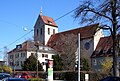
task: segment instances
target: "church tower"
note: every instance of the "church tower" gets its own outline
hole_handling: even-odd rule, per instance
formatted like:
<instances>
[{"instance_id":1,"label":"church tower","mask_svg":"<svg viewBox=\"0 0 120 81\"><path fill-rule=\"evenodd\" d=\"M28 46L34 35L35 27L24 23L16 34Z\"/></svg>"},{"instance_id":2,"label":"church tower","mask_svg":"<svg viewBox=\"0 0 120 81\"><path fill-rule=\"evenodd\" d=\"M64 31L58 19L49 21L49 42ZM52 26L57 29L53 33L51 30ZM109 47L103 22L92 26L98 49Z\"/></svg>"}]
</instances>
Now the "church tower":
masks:
<instances>
[{"instance_id":1,"label":"church tower","mask_svg":"<svg viewBox=\"0 0 120 81\"><path fill-rule=\"evenodd\" d=\"M42 15L42 11L40 11L40 13L36 22L34 26L34 41L40 41L38 42L44 45L46 45L48 41L51 36L52 35L56 33L58 33L58 27L52 18L47 16Z\"/></svg>"}]
</instances>

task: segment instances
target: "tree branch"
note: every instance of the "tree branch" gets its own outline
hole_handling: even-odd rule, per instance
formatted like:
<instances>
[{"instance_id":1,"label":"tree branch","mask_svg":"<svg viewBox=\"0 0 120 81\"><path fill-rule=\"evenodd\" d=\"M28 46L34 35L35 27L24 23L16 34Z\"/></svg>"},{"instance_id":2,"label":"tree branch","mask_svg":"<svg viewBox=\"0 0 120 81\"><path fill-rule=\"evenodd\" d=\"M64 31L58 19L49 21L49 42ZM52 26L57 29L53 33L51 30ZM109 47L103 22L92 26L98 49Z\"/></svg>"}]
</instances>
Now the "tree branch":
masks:
<instances>
[{"instance_id":1,"label":"tree branch","mask_svg":"<svg viewBox=\"0 0 120 81\"><path fill-rule=\"evenodd\" d=\"M92 12L99 15L100 16L102 16L108 19L113 22L113 20L109 17L105 15L95 11L92 9L88 9L84 11Z\"/></svg>"}]
</instances>

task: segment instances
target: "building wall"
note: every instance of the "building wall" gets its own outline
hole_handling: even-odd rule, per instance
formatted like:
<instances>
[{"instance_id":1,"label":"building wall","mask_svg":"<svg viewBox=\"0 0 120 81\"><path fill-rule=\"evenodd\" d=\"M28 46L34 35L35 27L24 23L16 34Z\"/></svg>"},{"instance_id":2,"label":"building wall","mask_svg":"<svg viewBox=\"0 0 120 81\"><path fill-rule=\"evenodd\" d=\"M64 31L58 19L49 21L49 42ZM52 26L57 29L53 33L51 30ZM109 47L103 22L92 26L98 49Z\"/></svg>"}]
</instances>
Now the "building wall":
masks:
<instances>
[{"instance_id":1,"label":"building wall","mask_svg":"<svg viewBox=\"0 0 120 81\"><path fill-rule=\"evenodd\" d=\"M95 71L102 71L102 63L104 63L106 61L104 60L108 58L108 57L102 56L104 57L99 57L93 58L91 59L92 65L92 70ZM117 60L119 65L119 69L120 67L120 55ZM111 57L109 57L110 61L111 59L111 62L113 62L113 58Z\"/></svg>"},{"instance_id":2,"label":"building wall","mask_svg":"<svg viewBox=\"0 0 120 81\"><path fill-rule=\"evenodd\" d=\"M97 58L93 58L91 59L92 65L92 70L95 71L102 71L102 64L105 60L105 57L101 57Z\"/></svg>"},{"instance_id":3,"label":"building wall","mask_svg":"<svg viewBox=\"0 0 120 81\"><path fill-rule=\"evenodd\" d=\"M35 24L34 29L34 39L35 41L39 41L39 42L44 44L45 45L46 45L50 37L50 36L54 34L53 31L54 28L56 34L57 32L58 34L58 27L56 27L44 24L44 23L41 17L39 16ZM48 28L50 28L50 32L48 35ZM42 30L42 31L41 32L41 30Z\"/></svg>"},{"instance_id":4,"label":"building wall","mask_svg":"<svg viewBox=\"0 0 120 81\"><path fill-rule=\"evenodd\" d=\"M43 36L44 38L44 29L45 25L44 22L43 22L41 17L39 16L35 24L34 29L34 40L36 41L40 41L42 44L44 40ZM41 27L42 29L42 36L41 33Z\"/></svg>"},{"instance_id":5,"label":"building wall","mask_svg":"<svg viewBox=\"0 0 120 81\"><path fill-rule=\"evenodd\" d=\"M45 44L46 45L48 41L51 36L52 35L56 33L58 33L58 28L56 27L51 26L47 25L45 25L45 33L44 31L45 35L44 38L45 42L44 40ZM49 35L48 32L48 27L50 30ZM53 33L53 30L55 30L55 33Z\"/></svg>"},{"instance_id":6,"label":"building wall","mask_svg":"<svg viewBox=\"0 0 120 81\"><path fill-rule=\"evenodd\" d=\"M103 35L103 31L102 30L99 30L95 33L95 35L92 37L91 38L87 38L87 39L80 40L81 42L80 43L81 45L80 45L80 48L81 50L80 50L81 52L80 52L82 58L85 58L89 60L89 64L91 64L91 58L90 57L95 49L95 50L100 38L103 37L104 35ZM76 52L76 54L79 54ZM78 58L78 56L76 58ZM77 59L76 61L78 61ZM78 51L78 50L77 51Z\"/></svg>"},{"instance_id":7,"label":"building wall","mask_svg":"<svg viewBox=\"0 0 120 81\"><path fill-rule=\"evenodd\" d=\"M26 51L28 52L22 51L18 52L10 53L8 56L8 62L10 67L11 65L12 69L14 69L14 65L10 64L15 62L16 66L15 67L16 70L22 70L22 67L21 66L27 58L29 58L30 55L33 54L36 56L36 52L32 51ZM45 62L46 64L46 59L52 59L52 55L56 55L51 53L37 52L38 56L38 59L40 63L44 65L43 66L44 71L46 71L46 67ZM14 55L18 55L19 53L19 56L18 57ZM11 56L11 55L13 55L12 59ZM19 64L17 64L18 61ZM44 58L43 56L44 53ZM45 56L46 56L46 57L45 58ZM45 64L43 64L43 63L44 63Z\"/></svg>"},{"instance_id":8,"label":"building wall","mask_svg":"<svg viewBox=\"0 0 120 81\"><path fill-rule=\"evenodd\" d=\"M27 57L27 55L25 51L20 51L22 52L16 52L8 54L8 62L9 66L11 66L13 70L14 66L14 62L15 64L15 69L17 70L21 70L22 69L21 66L23 62L24 64L24 62Z\"/></svg>"},{"instance_id":9,"label":"building wall","mask_svg":"<svg viewBox=\"0 0 120 81\"><path fill-rule=\"evenodd\" d=\"M102 29L98 30L95 31L97 31L94 36L94 50L95 50L98 43L101 37L105 37L104 36Z\"/></svg>"}]
</instances>

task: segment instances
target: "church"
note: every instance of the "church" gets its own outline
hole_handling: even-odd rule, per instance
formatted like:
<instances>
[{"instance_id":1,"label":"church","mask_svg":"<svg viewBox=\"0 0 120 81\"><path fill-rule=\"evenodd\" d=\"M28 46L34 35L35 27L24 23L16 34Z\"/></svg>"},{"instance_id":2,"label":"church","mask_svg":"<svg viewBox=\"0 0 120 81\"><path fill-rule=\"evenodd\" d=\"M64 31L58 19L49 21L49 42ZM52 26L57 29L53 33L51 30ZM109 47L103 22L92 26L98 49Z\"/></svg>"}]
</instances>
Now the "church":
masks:
<instances>
[{"instance_id":1,"label":"church","mask_svg":"<svg viewBox=\"0 0 120 81\"><path fill-rule=\"evenodd\" d=\"M88 57L89 59L89 61L91 61L90 58L94 50L95 50L100 38L105 36L104 35L102 29L98 28L100 27L100 24L98 23L82 27L76 28L77 29L67 30L62 32L58 32L58 28L59 28L55 22L53 18L46 16L42 15L42 13L40 13L38 17L34 26L34 41L26 41L19 45L16 45L16 48L15 48L9 52L8 53L8 63L13 69L18 70L22 70L21 64L22 65L24 63L25 59L29 57L31 54L35 54L36 52L36 50L34 48L34 42L39 42L40 47L39 45L38 57L39 55L38 59L43 66L43 69L46 70L45 67L46 59L52 59L52 55L60 54L58 53L64 50L61 49L66 49L62 45L66 43L61 39L65 39L61 37L64 36L72 35L72 34L76 36L76 40L74 39L69 39L65 41L71 41L69 40L76 42L76 46L78 42L77 37L78 39L78 33L80 33L80 45L81 53L80 53L82 57ZM74 60L76 64L78 60L78 55L77 57L78 51L78 47L75 48L76 59ZM70 58L72 57L67 57ZM75 65L74 66L75 68Z\"/></svg>"}]
</instances>

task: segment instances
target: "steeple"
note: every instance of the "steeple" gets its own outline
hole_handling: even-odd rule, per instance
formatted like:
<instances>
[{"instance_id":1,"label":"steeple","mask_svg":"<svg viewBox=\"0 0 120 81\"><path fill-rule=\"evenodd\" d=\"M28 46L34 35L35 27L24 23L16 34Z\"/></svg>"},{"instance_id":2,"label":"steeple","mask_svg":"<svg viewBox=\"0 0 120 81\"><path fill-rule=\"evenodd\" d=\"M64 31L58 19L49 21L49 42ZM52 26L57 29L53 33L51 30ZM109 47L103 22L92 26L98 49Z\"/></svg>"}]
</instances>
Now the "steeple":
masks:
<instances>
[{"instance_id":1,"label":"steeple","mask_svg":"<svg viewBox=\"0 0 120 81\"><path fill-rule=\"evenodd\" d=\"M42 15L42 6L40 9L40 15Z\"/></svg>"}]
</instances>

